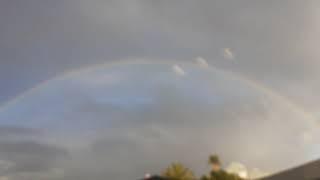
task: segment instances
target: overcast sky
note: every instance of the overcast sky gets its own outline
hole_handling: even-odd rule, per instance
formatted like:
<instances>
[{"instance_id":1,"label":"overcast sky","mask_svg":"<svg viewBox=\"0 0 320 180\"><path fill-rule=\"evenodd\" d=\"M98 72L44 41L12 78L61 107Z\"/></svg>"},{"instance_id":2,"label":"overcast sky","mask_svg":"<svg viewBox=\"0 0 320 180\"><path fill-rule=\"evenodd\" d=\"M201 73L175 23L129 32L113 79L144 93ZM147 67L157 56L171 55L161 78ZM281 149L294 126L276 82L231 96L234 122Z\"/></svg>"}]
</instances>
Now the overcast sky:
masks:
<instances>
[{"instance_id":1,"label":"overcast sky","mask_svg":"<svg viewBox=\"0 0 320 180\"><path fill-rule=\"evenodd\" d=\"M286 118L281 126L287 130L279 130L277 135L285 134L282 140L291 143L289 147L279 147L284 151L297 148L292 154L300 157L291 162L289 157L284 157L284 163L272 166L271 159L266 165L258 164L260 156L251 157L246 153L247 163L251 166L274 171L307 161L317 157L317 149L299 150L297 143L285 138L302 133L303 139L314 143L313 132L318 129L308 129L304 114L316 121L319 117L320 61L319 41L320 37L320 1L280 0L257 1L247 0L210 0L198 1L194 0L172 1L142 0L138 1L94 0L87 1L83 0L1 0L0 5L0 105L6 106L0 113L0 172L6 172L6 176L14 180L24 178L44 178L43 172L51 171L46 178L59 179L62 173L70 179L90 178L90 174L97 179L105 177L103 168L97 168L98 165L111 168L104 158L93 167L84 165L77 169L87 169L87 177L71 167L86 162L93 163L98 157L91 157L92 153L69 149L65 142L60 142L57 132L69 132L73 128L57 126L53 132L47 130L49 125L67 119L82 119L83 126L95 129L101 125L101 119L122 119L121 123L107 121L103 126L108 127L135 128L148 119L153 119L135 137L139 143L149 140L137 138L149 133L160 142L149 149L173 142L183 141L180 136L191 138L193 143L202 138L202 146L208 145L210 135L208 130L195 137L191 135L194 130L183 130L174 128L185 119L190 127L194 126L193 120L205 116L199 124L200 129L207 126L209 119L228 119L218 126L222 129L229 124L235 125L235 116L229 115L230 105L232 111L241 112L237 119L264 119L270 123ZM101 73L93 71L68 76L62 80L52 80L43 88L7 108L6 104L20 95L45 81L61 76L67 72L103 64L125 62L132 62L137 59L143 59L142 67L136 68L126 64L124 68L104 68ZM115 143L114 150L138 146L125 136L110 132L106 134L98 131L93 140L86 140L93 148L95 153L104 156L105 147ZM225 158L229 161L239 161L240 155L231 155L235 152L226 150ZM219 70L219 78L205 75L208 67ZM247 139L250 133L239 138L262 146L259 138ZM134 174L143 171L144 164L135 169L127 168ZM186 143L180 147L172 147L173 154L184 147L193 148ZM215 148L206 147L203 156L198 156L200 160ZM268 136L269 125L265 125L261 130L264 136ZM74 142L77 136L77 131L66 135ZM267 159L278 151L271 151L263 158ZM269 147L277 136L266 140ZM137 155L148 150L135 148ZM238 78L243 80L236 81L230 77L229 72ZM244 103L248 103L249 109L255 109L248 113L248 108L242 108ZM110 169L109 176L120 179L116 171L110 175ZM194 159L185 161L193 167L201 163L191 164ZM61 161L66 157L72 157L77 160ZM292 119L293 124L286 128L288 119ZM96 123L84 121L92 118L97 119ZM37 111L41 107L48 107L48 111ZM279 140L272 145L279 146L283 142ZM209 89L213 87L214 92L209 92L200 88ZM164 164L152 164L155 169ZM154 150L150 150L150 157L156 154ZM110 84L101 84L101 78ZM234 147L222 143L225 148ZM48 119L39 121L40 116ZM201 172L204 168L194 167ZM114 135L118 139L110 141ZM86 154L80 159L78 154ZM134 82L146 82L139 85ZM265 107L269 103L274 107ZM41 139L38 134L45 134ZM66 173L61 172L65 166ZM242 154L248 150L242 149ZM131 133L138 133L131 129ZM184 114L188 109L190 113Z\"/></svg>"}]
</instances>

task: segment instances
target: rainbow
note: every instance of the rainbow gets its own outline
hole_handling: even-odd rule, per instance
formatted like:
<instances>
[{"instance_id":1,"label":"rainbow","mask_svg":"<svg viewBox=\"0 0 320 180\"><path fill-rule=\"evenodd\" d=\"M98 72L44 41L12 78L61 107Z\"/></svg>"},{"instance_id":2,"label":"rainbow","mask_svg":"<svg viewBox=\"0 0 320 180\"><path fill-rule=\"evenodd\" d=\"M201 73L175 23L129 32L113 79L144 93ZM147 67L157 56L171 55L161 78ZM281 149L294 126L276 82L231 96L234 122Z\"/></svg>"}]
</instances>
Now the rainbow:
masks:
<instances>
[{"instance_id":1,"label":"rainbow","mask_svg":"<svg viewBox=\"0 0 320 180\"><path fill-rule=\"evenodd\" d=\"M139 59L137 60L126 60L118 62L98 64L83 68L75 69L57 76L53 78L47 80L39 84L17 96L0 107L0 113L4 112L8 108L14 105L21 100L30 95L37 92L40 89L44 87L52 81L57 80L62 80L68 77L104 68L109 68L117 66L125 65L144 64L142 65L153 64L159 64L170 65L179 64L189 66L196 66L197 64L190 62L169 61L153 62ZM282 102L288 107L294 111L302 115L305 119L309 120L310 126L318 124L317 120L313 114L308 112L302 107L292 102L288 99L286 97L282 96L266 86L258 82L251 79L245 77L239 74L236 74L232 72L220 69L216 67L210 66L206 68L202 68L205 70L218 72L230 77L234 80L243 82L252 87Z\"/></svg>"}]
</instances>

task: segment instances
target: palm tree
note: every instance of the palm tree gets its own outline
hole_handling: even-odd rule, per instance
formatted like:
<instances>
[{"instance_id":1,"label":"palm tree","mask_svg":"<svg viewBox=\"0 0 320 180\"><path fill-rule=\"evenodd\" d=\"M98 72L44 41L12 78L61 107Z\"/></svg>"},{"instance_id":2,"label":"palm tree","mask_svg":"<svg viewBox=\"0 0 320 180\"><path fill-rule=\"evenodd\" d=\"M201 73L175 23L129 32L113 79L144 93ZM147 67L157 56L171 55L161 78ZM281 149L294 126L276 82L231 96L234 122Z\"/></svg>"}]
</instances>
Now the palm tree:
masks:
<instances>
[{"instance_id":1,"label":"palm tree","mask_svg":"<svg viewBox=\"0 0 320 180\"><path fill-rule=\"evenodd\" d=\"M218 155L210 155L209 158L208 162L212 167L210 168L212 168L209 176L204 176L200 179L203 180L242 180L238 175L232 174L231 174L227 172L221 167L221 163L220 159Z\"/></svg>"},{"instance_id":2,"label":"palm tree","mask_svg":"<svg viewBox=\"0 0 320 180\"><path fill-rule=\"evenodd\" d=\"M221 163L220 159L218 155L210 155L209 158L208 162L211 166L213 172L216 172L221 171Z\"/></svg>"},{"instance_id":3,"label":"palm tree","mask_svg":"<svg viewBox=\"0 0 320 180\"><path fill-rule=\"evenodd\" d=\"M180 163L173 163L163 172L163 176L171 180L194 180L195 178L195 177L192 171L189 169L185 167Z\"/></svg>"}]
</instances>

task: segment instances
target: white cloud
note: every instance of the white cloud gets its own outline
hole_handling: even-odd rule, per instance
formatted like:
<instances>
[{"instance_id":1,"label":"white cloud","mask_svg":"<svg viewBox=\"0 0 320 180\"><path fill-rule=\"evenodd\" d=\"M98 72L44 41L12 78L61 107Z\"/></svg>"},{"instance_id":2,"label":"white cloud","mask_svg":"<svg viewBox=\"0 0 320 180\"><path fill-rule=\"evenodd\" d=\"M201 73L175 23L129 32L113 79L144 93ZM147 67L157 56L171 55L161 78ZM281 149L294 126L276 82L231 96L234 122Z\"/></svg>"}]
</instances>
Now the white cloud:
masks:
<instances>
[{"instance_id":1,"label":"white cloud","mask_svg":"<svg viewBox=\"0 0 320 180\"><path fill-rule=\"evenodd\" d=\"M246 166L243 165L243 164L236 162L232 162L226 169L226 171L233 174L237 174L239 177L243 178L247 178L248 176L248 171L246 167Z\"/></svg>"},{"instance_id":2,"label":"white cloud","mask_svg":"<svg viewBox=\"0 0 320 180\"><path fill-rule=\"evenodd\" d=\"M257 168L250 169L246 167L246 166L241 163L237 162L232 162L226 169L227 172L231 173L236 174L240 177L246 179L244 178L255 179L264 177L266 176L270 174L268 173L263 171Z\"/></svg>"},{"instance_id":3,"label":"white cloud","mask_svg":"<svg viewBox=\"0 0 320 180\"><path fill-rule=\"evenodd\" d=\"M184 70L178 65L173 65L172 68L174 73L179 76L184 76L186 74Z\"/></svg>"},{"instance_id":4,"label":"white cloud","mask_svg":"<svg viewBox=\"0 0 320 180\"><path fill-rule=\"evenodd\" d=\"M265 172L257 168L254 168L250 170L249 173L249 178L254 179L265 177L269 175L269 173L267 172Z\"/></svg>"},{"instance_id":5,"label":"white cloud","mask_svg":"<svg viewBox=\"0 0 320 180\"><path fill-rule=\"evenodd\" d=\"M223 55L225 59L230 59L228 60L234 59L234 54L230 48L224 48L223 51Z\"/></svg>"},{"instance_id":6,"label":"white cloud","mask_svg":"<svg viewBox=\"0 0 320 180\"><path fill-rule=\"evenodd\" d=\"M208 62L206 61L207 60L201 57L197 57L195 60L198 66L199 65L201 67L206 68L210 67L209 66Z\"/></svg>"}]
</instances>

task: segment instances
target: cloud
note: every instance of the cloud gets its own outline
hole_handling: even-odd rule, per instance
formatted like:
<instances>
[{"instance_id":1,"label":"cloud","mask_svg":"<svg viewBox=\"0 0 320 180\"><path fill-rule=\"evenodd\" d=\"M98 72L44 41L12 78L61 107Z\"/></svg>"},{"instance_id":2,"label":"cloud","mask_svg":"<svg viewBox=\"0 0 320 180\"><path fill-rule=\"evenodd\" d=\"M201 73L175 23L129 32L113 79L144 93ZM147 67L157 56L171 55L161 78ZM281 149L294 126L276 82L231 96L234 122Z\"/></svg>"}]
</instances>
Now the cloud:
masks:
<instances>
[{"instance_id":1,"label":"cloud","mask_svg":"<svg viewBox=\"0 0 320 180\"><path fill-rule=\"evenodd\" d=\"M224 49L223 50L223 56L225 59L229 59L230 60L234 59L234 55L230 48L226 48Z\"/></svg>"},{"instance_id":2,"label":"cloud","mask_svg":"<svg viewBox=\"0 0 320 180\"><path fill-rule=\"evenodd\" d=\"M20 141L0 140L0 156L2 159L3 164L0 168L0 172L8 176L24 173L42 173L47 171L51 171L51 169L55 167L54 163L65 157L67 157L67 153L64 149L43 143L32 141Z\"/></svg>"},{"instance_id":3,"label":"cloud","mask_svg":"<svg viewBox=\"0 0 320 180\"><path fill-rule=\"evenodd\" d=\"M44 132L38 129L34 128L29 128L15 125L7 126L2 125L0 128L0 173L2 176L0 178L10 180L23 179L27 174L33 179L37 177L29 174L37 175L49 172L53 168L55 162L61 160L62 157L66 157L66 151L57 147L42 142L39 140L45 138Z\"/></svg>"},{"instance_id":4,"label":"cloud","mask_svg":"<svg viewBox=\"0 0 320 180\"><path fill-rule=\"evenodd\" d=\"M0 160L0 173L3 174L10 168L15 165L13 163L13 162L8 161L4 160Z\"/></svg>"},{"instance_id":5,"label":"cloud","mask_svg":"<svg viewBox=\"0 0 320 180\"><path fill-rule=\"evenodd\" d=\"M0 142L0 157L6 157L2 160L13 164L9 171L11 176L19 180L22 175L38 180L45 175L52 174L52 170L56 168L62 169L64 178L69 180L106 179L120 180L134 178L141 178L146 172L159 173L172 161L180 161L200 175L205 172L207 156L212 153L219 153L225 162L239 161L244 162L249 167L258 167L269 172L274 172L306 161L306 154L310 149L315 150L313 144L309 144L304 147L300 146L300 134L308 128L306 117L282 100L256 88L221 71L208 71L196 65L183 66L188 75L180 79L172 78L174 64L167 64L130 64L99 69L100 74L93 71L76 74L52 81L42 88L17 102L14 106L7 107L0 115L0 120L10 119L11 126L40 128L46 135L41 135L42 139L24 139L8 137ZM101 77L115 71L123 77L122 83L97 83L94 87L88 86L87 80ZM81 82L83 76L88 78ZM193 153L199 151L200 146L201 153Z\"/></svg>"},{"instance_id":6,"label":"cloud","mask_svg":"<svg viewBox=\"0 0 320 180\"><path fill-rule=\"evenodd\" d=\"M197 57L195 60L197 64L201 67L206 68L210 67L209 66L208 62L203 58L201 57Z\"/></svg>"},{"instance_id":7,"label":"cloud","mask_svg":"<svg viewBox=\"0 0 320 180\"><path fill-rule=\"evenodd\" d=\"M64 175L64 171L58 168L55 168L48 171L36 172L25 172L17 173L6 176L4 176L10 180L44 180L42 179L49 180L65 180Z\"/></svg>"},{"instance_id":8,"label":"cloud","mask_svg":"<svg viewBox=\"0 0 320 180\"><path fill-rule=\"evenodd\" d=\"M245 166L244 164L237 162L233 162L229 164L226 169L227 172L232 173L238 175L242 178L247 179L247 178L252 179L258 179L269 175L269 173L263 171L257 168L250 169Z\"/></svg>"},{"instance_id":9,"label":"cloud","mask_svg":"<svg viewBox=\"0 0 320 180\"><path fill-rule=\"evenodd\" d=\"M172 68L173 72L177 75L180 76L184 76L186 74L184 70L178 65L173 65Z\"/></svg>"},{"instance_id":10,"label":"cloud","mask_svg":"<svg viewBox=\"0 0 320 180\"><path fill-rule=\"evenodd\" d=\"M228 167L227 165L226 171L230 173L239 175L240 177L245 179L248 178L248 171L246 167L242 164L237 162L232 162Z\"/></svg>"}]
</instances>

